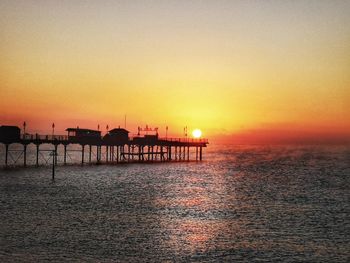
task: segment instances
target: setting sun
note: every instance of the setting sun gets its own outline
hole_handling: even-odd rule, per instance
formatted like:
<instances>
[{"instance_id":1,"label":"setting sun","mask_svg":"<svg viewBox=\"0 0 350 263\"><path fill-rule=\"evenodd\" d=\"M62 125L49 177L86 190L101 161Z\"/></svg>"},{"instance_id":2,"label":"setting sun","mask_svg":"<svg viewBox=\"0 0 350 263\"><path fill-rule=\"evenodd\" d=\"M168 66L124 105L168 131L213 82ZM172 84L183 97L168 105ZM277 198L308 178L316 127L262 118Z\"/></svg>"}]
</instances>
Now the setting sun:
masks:
<instances>
[{"instance_id":1,"label":"setting sun","mask_svg":"<svg viewBox=\"0 0 350 263\"><path fill-rule=\"evenodd\" d=\"M194 138L200 138L202 134L201 130L197 129L193 130L192 134Z\"/></svg>"}]
</instances>

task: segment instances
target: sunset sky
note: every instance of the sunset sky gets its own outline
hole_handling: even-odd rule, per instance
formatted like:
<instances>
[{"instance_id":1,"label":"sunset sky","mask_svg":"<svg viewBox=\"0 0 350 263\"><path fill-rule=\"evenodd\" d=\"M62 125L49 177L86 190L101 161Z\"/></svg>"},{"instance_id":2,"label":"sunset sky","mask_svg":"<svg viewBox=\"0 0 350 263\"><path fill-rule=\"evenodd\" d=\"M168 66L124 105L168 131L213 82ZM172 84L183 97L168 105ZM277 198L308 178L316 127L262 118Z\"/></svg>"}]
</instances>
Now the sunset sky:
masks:
<instances>
[{"instance_id":1,"label":"sunset sky","mask_svg":"<svg viewBox=\"0 0 350 263\"><path fill-rule=\"evenodd\" d=\"M9 124L21 126L24 120L28 125L28 132L50 132L52 121L56 124L57 133L62 133L68 127L100 128L124 126L124 115L127 114L127 129L137 133L137 127L146 125L158 127L163 134L168 124L170 135L180 136L186 124L189 129L200 128L204 136L215 141L250 142L286 142L315 140L343 142L350 139L350 1L310 1L78 1L30 1L0 0L0 125Z\"/></svg>"}]
</instances>

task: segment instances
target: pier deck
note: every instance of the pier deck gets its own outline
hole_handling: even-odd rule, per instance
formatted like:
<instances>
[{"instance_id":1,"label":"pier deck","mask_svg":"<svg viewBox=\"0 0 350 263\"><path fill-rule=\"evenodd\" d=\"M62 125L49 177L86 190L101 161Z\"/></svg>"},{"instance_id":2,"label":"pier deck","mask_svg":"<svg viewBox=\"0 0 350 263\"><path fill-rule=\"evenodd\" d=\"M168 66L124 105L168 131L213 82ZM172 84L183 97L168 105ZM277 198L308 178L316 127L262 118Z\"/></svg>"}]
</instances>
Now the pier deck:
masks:
<instances>
[{"instance_id":1,"label":"pier deck","mask_svg":"<svg viewBox=\"0 0 350 263\"><path fill-rule=\"evenodd\" d=\"M5 144L5 166L14 165L18 165L27 166L27 155L32 153L28 153L27 148L28 144L34 144L36 148L35 166L39 166L40 153L48 149L40 149L40 145L47 144L52 146L52 157L55 164L58 164L57 154L58 147L63 148L63 158L61 161L62 164L67 164L67 151L77 151L81 153L81 164L87 163L91 164L94 163L98 164L105 163L115 164L119 163L136 162L159 162L182 161L188 161L193 160L198 161L202 161L203 157L203 147L207 147L208 139L176 138L149 138L140 136L136 136L122 140L108 141L101 137L95 137L91 138L83 137L75 137L64 135L53 135L23 134L18 139L10 138L0 138L0 143ZM13 151L20 151L20 158L11 164L9 161L9 154ZM67 146L71 144L79 145L73 150L68 150ZM17 148L13 149L11 145L17 144ZM18 144L21 145L18 149Z\"/></svg>"}]
</instances>

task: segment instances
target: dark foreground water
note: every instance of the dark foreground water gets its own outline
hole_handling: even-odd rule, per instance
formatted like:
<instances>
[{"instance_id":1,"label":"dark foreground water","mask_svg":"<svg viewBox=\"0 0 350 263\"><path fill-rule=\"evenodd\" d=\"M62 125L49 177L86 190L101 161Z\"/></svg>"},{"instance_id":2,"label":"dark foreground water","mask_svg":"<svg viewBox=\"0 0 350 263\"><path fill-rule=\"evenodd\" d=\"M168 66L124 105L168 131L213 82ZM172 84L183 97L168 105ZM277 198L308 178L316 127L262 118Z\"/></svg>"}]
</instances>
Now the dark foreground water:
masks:
<instances>
[{"instance_id":1,"label":"dark foreground water","mask_svg":"<svg viewBox=\"0 0 350 263\"><path fill-rule=\"evenodd\" d=\"M139 262L349 262L350 224L350 147L285 147L239 146L219 148L212 146L205 151L206 162L198 163L136 164L113 166L108 165L94 166L62 166L57 168L56 181L51 183L50 167L0 170L0 262L22 261Z\"/></svg>"}]
</instances>

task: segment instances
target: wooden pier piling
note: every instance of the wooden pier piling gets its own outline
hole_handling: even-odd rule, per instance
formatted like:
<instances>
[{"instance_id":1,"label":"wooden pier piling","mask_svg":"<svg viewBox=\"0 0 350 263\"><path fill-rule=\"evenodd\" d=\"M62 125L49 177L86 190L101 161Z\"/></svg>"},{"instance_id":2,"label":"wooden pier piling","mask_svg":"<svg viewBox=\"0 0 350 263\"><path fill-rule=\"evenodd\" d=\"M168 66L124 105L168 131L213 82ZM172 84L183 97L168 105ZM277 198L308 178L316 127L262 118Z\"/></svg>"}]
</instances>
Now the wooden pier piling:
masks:
<instances>
[{"instance_id":1,"label":"wooden pier piling","mask_svg":"<svg viewBox=\"0 0 350 263\"><path fill-rule=\"evenodd\" d=\"M38 144L36 144L36 165L38 168L39 164L39 149L40 145Z\"/></svg>"},{"instance_id":2,"label":"wooden pier piling","mask_svg":"<svg viewBox=\"0 0 350 263\"><path fill-rule=\"evenodd\" d=\"M58 144L55 143L54 146L54 150L55 152L54 157L55 165L57 165L57 158L58 154L56 153L58 153L57 148L58 148Z\"/></svg>"},{"instance_id":3,"label":"wooden pier piling","mask_svg":"<svg viewBox=\"0 0 350 263\"><path fill-rule=\"evenodd\" d=\"M67 161L67 146L68 145L64 144L64 165L66 165Z\"/></svg>"},{"instance_id":4,"label":"wooden pier piling","mask_svg":"<svg viewBox=\"0 0 350 263\"><path fill-rule=\"evenodd\" d=\"M5 144L5 166L9 165L8 164L8 155L9 145L7 144Z\"/></svg>"},{"instance_id":5,"label":"wooden pier piling","mask_svg":"<svg viewBox=\"0 0 350 263\"><path fill-rule=\"evenodd\" d=\"M84 152L85 148L84 150L85 146L86 145L82 145L82 158L81 162L82 166L84 163Z\"/></svg>"},{"instance_id":6,"label":"wooden pier piling","mask_svg":"<svg viewBox=\"0 0 350 263\"><path fill-rule=\"evenodd\" d=\"M27 164L27 144L23 144L23 161L25 167Z\"/></svg>"}]
</instances>

